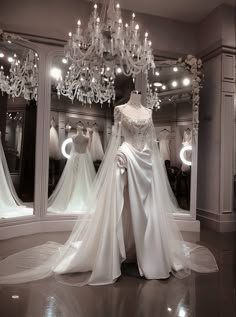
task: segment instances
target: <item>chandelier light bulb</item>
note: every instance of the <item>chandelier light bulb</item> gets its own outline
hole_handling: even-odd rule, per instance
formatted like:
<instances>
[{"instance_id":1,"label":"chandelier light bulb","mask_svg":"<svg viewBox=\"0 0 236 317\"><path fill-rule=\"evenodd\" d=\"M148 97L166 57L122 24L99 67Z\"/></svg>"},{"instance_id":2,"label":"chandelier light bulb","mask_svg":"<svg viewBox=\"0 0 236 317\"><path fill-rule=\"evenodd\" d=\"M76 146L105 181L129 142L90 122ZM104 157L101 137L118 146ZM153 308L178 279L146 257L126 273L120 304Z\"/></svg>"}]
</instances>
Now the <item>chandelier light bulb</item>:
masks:
<instances>
[{"instance_id":1,"label":"chandelier light bulb","mask_svg":"<svg viewBox=\"0 0 236 317\"><path fill-rule=\"evenodd\" d=\"M69 37L72 37L72 32L69 32L68 36L69 34Z\"/></svg>"},{"instance_id":2,"label":"chandelier light bulb","mask_svg":"<svg viewBox=\"0 0 236 317\"><path fill-rule=\"evenodd\" d=\"M152 42L150 40L148 44L150 45L148 46L152 46Z\"/></svg>"},{"instance_id":3,"label":"chandelier light bulb","mask_svg":"<svg viewBox=\"0 0 236 317\"><path fill-rule=\"evenodd\" d=\"M97 7L97 4L94 4L94 9L97 9L98 5Z\"/></svg>"},{"instance_id":4,"label":"chandelier light bulb","mask_svg":"<svg viewBox=\"0 0 236 317\"><path fill-rule=\"evenodd\" d=\"M148 32L146 32L145 35L146 39L148 36Z\"/></svg>"},{"instance_id":5,"label":"chandelier light bulb","mask_svg":"<svg viewBox=\"0 0 236 317\"><path fill-rule=\"evenodd\" d=\"M58 67L53 67L50 72L51 77L58 81L60 78L61 80L62 74L62 73L61 69L57 68Z\"/></svg>"},{"instance_id":6,"label":"chandelier light bulb","mask_svg":"<svg viewBox=\"0 0 236 317\"><path fill-rule=\"evenodd\" d=\"M174 72L178 72L178 67L174 67L173 70Z\"/></svg>"},{"instance_id":7,"label":"chandelier light bulb","mask_svg":"<svg viewBox=\"0 0 236 317\"><path fill-rule=\"evenodd\" d=\"M159 76L160 74L157 70L155 73L156 76Z\"/></svg>"},{"instance_id":8,"label":"chandelier light bulb","mask_svg":"<svg viewBox=\"0 0 236 317\"><path fill-rule=\"evenodd\" d=\"M79 19L77 22L78 27L79 26L81 25L81 21Z\"/></svg>"},{"instance_id":9,"label":"chandelier light bulb","mask_svg":"<svg viewBox=\"0 0 236 317\"><path fill-rule=\"evenodd\" d=\"M132 13L132 19L136 18L135 17L135 13Z\"/></svg>"},{"instance_id":10,"label":"chandelier light bulb","mask_svg":"<svg viewBox=\"0 0 236 317\"><path fill-rule=\"evenodd\" d=\"M117 10L118 9L120 9L120 4L118 2L116 5Z\"/></svg>"},{"instance_id":11,"label":"chandelier light bulb","mask_svg":"<svg viewBox=\"0 0 236 317\"><path fill-rule=\"evenodd\" d=\"M68 62L69 61L65 58L62 58L62 63L67 64Z\"/></svg>"},{"instance_id":12,"label":"chandelier light bulb","mask_svg":"<svg viewBox=\"0 0 236 317\"><path fill-rule=\"evenodd\" d=\"M156 87L162 87L162 83L158 82L154 82L153 86L154 85Z\"/></svg>"},{"instance_id":13,"label":"chandelier light bulb","mask_svg":"<svg viewBox=\"0 0 236 317\"><path fill-rule=\"evenodd\" d=\"M4 69L2 65L0 68L2 71Z\"/></svg>"},{"instance_id":14,"label":"chandelier light bulb","mask_svg":"<svg viewBox=\"0 0 236 317\"><path fill-rule=\"evenodd\" d=\"M5 56L4 53L1 52L0 54L0 58L3 58Z\"/></svg>"},{"instance_id":15,"label":"chandelier light bulb","mask_svg":"<svg viewBox=\"0 0 236 317\"><path fill-rule=\"evenodd\" d=\"M14 59L12 57L8 57L8 62L11 63L12 63Z\"/></svg>"},{"instance_id":16,"label":"chandelier light bulb","mask_svg":"<svg viewBox=\"0 0 236 317\"><path fill-rule=\"evenodd\" d=\"M18 55L14 54L14 58L18 57L16 56Z\"/></svg>"},{"instance_id":17,"label":"chandelier light bulb","mask_svg":"<svg viewBox=\"0 0 236 317\"><path fill-rule=\"evenodd\" d=\"M190 79L188 78L184 78L183 81L183 85L185 86L189 86L190 84Z\"/></svg>"},{"instance_id":18,"label":"chandelier light bulb","mask_svg":"<svg viewBox=\"0 0 236 317\"><path fill-rule=\"evenodd\" d=\"M38 65L34 64L34 68L37 68L37 66ZM17 64L18 64L18 63L17 62Z\"/></svg>"},{"instance_id":19,"label":"chandelier light bulb","mask_svg":"<svg viewBox=\"0 0 236 317\"><path fill-rule=\"evenodd\" d=\"M166 90L166 86L164 85L162 85L162 90Z\"/></svg>"},{"instance_id":20,"label":"chandelier light bulb","mask_svg":"<svg viewBox=\"0 0 236 317\"><path fill-rule=\"evenodd\" d=\"M97 23L101 22L100 21L100 18L99 17L96 19Z\"/></svg>"},{"instance_id":21,"label":"chandelier light bulb","mask_svg":"<svg viewBox=\"0 0 236 317\"><path fill-rule=\"evenodd\" d=\"M139 26L140 25L136 24L135 29L138 30L139 30Z\"/></svg>"},{"instance_id":22,"label":"chandelier light bulb","mask_svg":"<svg viewBox=\"0 0 236 317\"><path fill-rule=\"evenodd\" d=\"M120 18L118 21L119 25L120 24L122 23L122 19Z\"/></svg>"},{"instance_id":23,"label":"chandelier light bulb","mask_svg":"<svg viewBox=\"0 0 236 317\"><path fill-rule=\"evenodd\" d=\"M126 22L125 27L128 28L128 24Z\"/></svg>"},{"instance_id":24,"label":"chandelier light bulb","mask_svg":"<svg viewBox=\"0 0 236 317\"><path fill-rule=\"evenodd\" d=\"M10 44L12 43L10 40L6 41Z\"/></svg>"}]
</instances>

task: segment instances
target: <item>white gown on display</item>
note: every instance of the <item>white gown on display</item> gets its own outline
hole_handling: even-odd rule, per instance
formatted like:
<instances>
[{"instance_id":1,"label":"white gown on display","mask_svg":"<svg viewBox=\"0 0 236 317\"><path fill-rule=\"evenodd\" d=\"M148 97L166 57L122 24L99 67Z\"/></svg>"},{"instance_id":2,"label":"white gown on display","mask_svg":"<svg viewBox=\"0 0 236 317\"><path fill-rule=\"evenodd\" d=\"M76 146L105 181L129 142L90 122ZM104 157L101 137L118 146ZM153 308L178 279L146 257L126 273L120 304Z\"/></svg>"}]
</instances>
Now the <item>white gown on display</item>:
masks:
<instances>
[{"instance_id":1,"label":"white gown on display","mask_svg":"<svg viewBox=\"0 0 236 317\"><path fill-rule=\"evenodd\" d=\"M109 284L115 282L121 274L121 263L130 257L130 252L135 248L138 266L140 274L149 279L160 279L167 278L171 272L176 276L181 278L190 274L190 269L199 272L214 272L218 270L214 257L209 250L205 247L183 241L181 234L173 218L173 214L177 209L174 197L169 185L163 162L160 156L157 145L151 110L147 109L140 105L140 109L133 109L132 97L128 104L115 108L115 132L112 136L103 161L92 187L90 196L86 205L86 211L91 213L83 218L78 220L67 242L63 245L52 242L20 252L0 262L0 283L20 283L39 279L53 275L61 282L71 285L80 285L87 284L92 285ZM20 263L19 267L11 264ZM131 219L131 225L126 225ZM73 272L78 274L67 274Z\"/></svg>"},{"instance_id":2,"label":"white gown on display","mask_svg":"<svg viewBox=\"0 0 236 317\"><path fill-rule=\"evenodd\" d=\"M49 157L52 159L56 160L60 160L61 158L59 142L59 139L57 131L55 127L55 121L53 120L51 120L51 126L49 134Z\"/></svg>"},{"instance_id":3,"label":"white gown on display","mask_svg":"<svg viewBox=\"0 0 236 317\"><path fill-rule=\"evenodd\" d=\"M162 157L164 161L166 160L170 160L170 132L167 130L165 129L159 132L159 145L161 157Z\"/></svg>"},{"instance_id":4,"label":"white gown on display","mask_svg":"<svg viewBox=\"0 0 236 317\"><path fill-rule=\"evenodd\" d=\"M89 137L88 150L91 151L92 136L93 132L92 128L88 127L87 127L86 131L86 135Z\"/></svg>"},{"instance_id":5,"label":"white gown on display","mask_svg":"<svg viewBox=\"0 0 236 317\"><path fill-rule=\"evenodd\" d=\"M31 208L26 208L23 204L23 203L19 198L15 190L14 186L12 182L11 176L9 172L7 163L2 145L1 140L1 132L0 134L0 218L6 218L23 216L28 215L32 215L33 213L33 209Z\"/></svg>"},{"instance_id":6,"label":"white gown on display","mask_svg":"<svg viewBox=\"0 0 236 317\"><path fill-rule=\"evenodd\" d=\"M104 153L102 145L100 136L97 127L94 127L93 130L92 139L90 149L91 155L94 162L97 161L102 161L104 156Z\"/></svg>"},{"instance_id":7,"label":"white gown on display","mask_svg":"<svg viewBox=\"0 0 236 317\"><path fill-rule=\"evenodd\" d=\"M192 146L192 131L189 130L188 134L187 131L184 131L184 133L182 145L185 146L190 146L188 145ZM186 160L190 161L192 160L192 156L191 151L187 151L186 150L185 155ZM186 165L187 164L182 163L181 169L184 173L185 172L189 170L190 170L190 166Z\"/></svg>"},{"instance_id":8,"label":"white gown on display","mask_svg":"<svg viewBox=\"0 0 236 317\"><path fill-rule=\"evenodd\" d=\"M88 195L89 195L92 183L95 177L95 169L91 157L90 153L88 151L89 138L81 133L76 135L72 136L72 148L70 153L70 157L67 162L58 184L57 185L53 193L50 197L48 201L48 211L55 213L79 213L84 208L84 204Z\"/></svg>"}]
</instances>

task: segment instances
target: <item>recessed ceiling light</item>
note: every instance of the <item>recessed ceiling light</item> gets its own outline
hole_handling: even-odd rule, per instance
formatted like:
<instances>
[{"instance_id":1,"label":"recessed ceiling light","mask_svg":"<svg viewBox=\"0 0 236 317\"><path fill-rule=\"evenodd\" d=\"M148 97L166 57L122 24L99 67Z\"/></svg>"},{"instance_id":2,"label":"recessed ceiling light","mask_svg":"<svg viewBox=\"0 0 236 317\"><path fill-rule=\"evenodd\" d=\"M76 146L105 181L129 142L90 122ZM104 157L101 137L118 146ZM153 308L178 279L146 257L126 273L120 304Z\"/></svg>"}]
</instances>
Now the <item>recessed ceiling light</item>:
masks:
<instances>
[{"instance_id":1,"label":"recessed ceiling light","mask_svg":"<svg viewBox=\"0 0 236 317\"><path fill-rule=\"evenodd\" d=\"M68 62L69 61L65 58L62 58L62 63L67 64Z\"/></svg>"},{"instance_id":2,"label":"recessed ceiling light","mask_svg":"<svg viewBox=\"0 0 236 317\"><path fill-rule=\"evenodd\" d=\"M121 74L122 72L121 66L120 68L119 66L116 70L117 75L118 74Z\"/></svg>"},{"instance_id":3,"label":"recessed ceiling light","mask_svg":"<svg viewBox=\"0 0 236 317\"><path fill-rule=\"evenodd\" d=\"M162 83L158 82L154 82L153 85L156 87L162 87Z\"/></svg>"},{"instance_id":4,"label":"recessed ceiling light","mask_svg":"<svg viewBox=\"0 0 236 317\"><path fill-rule=\"evenodd\" d=\"M189 86L190 84L190 79L188 78L184 78L183 81L183 85L185 86Z\"/></svg>"},{"instance_id":5,"label":"recessed ceiling light","mask_svg":"<svg viewBox=\"0 0 236 317\"><path fill-rule=\"evenodd\" d=\"M62 73L61 69L57 68L58 67L53 67L50 72L51 77L57 80L58 80L62 77Z\"/></svg>"},{"instance_id":6,"label":"recessed ceiling light","mask_svg":"<svg viewBox=\"0 0 236 317\"><path fill-rule=\"evenodd\" d=\"M19 299L19 295L12 295L12 299Z\"/></svg>"},{"instance_id":7,"label":"recessed ceiling light","mask_svg":"<svg viewBox=\"0 0 236 317\"><path fill-rule=\"evenodd\" d=\"M174 67L173 70L174 72L178 72L178 67Z\"/></svg>"},{"instance_id":8,"label":"recessed ceiling light","mask_svg":"<svg viewBox=\"0 0 236 317\"><path fill-rule=\"evenodd\" d=\"M157 70L155 73L156 76L159 76L160 74Z\"/></svg>"},{"instance_id":9,"label":"recessed ceiling light","mask_svg":"<svg viewBox=\"0 0 236 317\"><path fill-rule=\"evenodd\" d=\"M8 62L11 63L12 63L14 59L12 57L8 57Z\"/></svg>"},{"instance_id":10,"label":"recessed ceiling light","mask_svg":"<svg viewBox=\"0 0 236 317\"><path fill-rule=\"evenodd\" d=\"M3 58L4 57L4 53L1 52L0 54L0 58Z\"/></svg>"},{"instance_id":11,"label":"recessed ceiling light","mask_svg":"<svg viewBox=\"0 0 236 317\"><path fill-rule=\"evenodd\" d=\"M162 89L165 90L166 90L166 86L164 85L162 85Z\"/></svg>"},{"instance_id":12,"label":"recessed ceiling light","mask_svg":"<svg viewBox=\"0 0 236 317\"><path fill-rule=\"evenodd\" d=\"M173 81L172 83L172 87L176 88L178 85L177 81Z\"/></svg>"}]
</instances>

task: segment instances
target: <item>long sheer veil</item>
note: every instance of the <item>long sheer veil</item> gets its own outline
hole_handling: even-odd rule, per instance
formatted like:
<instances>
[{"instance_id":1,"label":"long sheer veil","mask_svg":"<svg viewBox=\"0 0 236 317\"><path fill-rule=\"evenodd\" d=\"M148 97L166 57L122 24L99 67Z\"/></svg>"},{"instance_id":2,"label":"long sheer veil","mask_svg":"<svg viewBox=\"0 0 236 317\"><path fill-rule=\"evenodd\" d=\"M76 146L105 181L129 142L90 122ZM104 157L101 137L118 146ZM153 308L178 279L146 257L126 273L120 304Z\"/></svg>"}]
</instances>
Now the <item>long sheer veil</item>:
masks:
<instances>
[{"instance_id":1,"label":"long sheer veil","mask_svg":"<svg viewBox=\"0 0 236 317\"><path fill-rule=\"evenodd\" d=\"M112 135L102 163L93 183L90 196L86 204L85 215L78 218L70 236L64 245L51 242L12 255L0 262L0 284L14 284L23 283L44 278L54 274L59 281L71 285L79 285L88 284L92 285L107 284L114 282L121 275L120 265L126 258L121 217L124 201L123 195L124 179L120 168L117 168L117 153L121 143L121 124L116 121L116 127ZM217 271L217 266L213 256L206 248L193 244L189 244L183 241L181 234L175 222L173 214L178 208L168 181L163 162L160 157L154 133L152 137L153 155L153 180L157 185L159 201L153 213L157 212L166 240L166 245L169 249L172 259L177 259L181 267L181 271L177 267L173 267L173 274L180 278L188 275L191 269L201 272L208 272ZM81 274L68 274L77 272Z\"/></svg>"}]
</instances>

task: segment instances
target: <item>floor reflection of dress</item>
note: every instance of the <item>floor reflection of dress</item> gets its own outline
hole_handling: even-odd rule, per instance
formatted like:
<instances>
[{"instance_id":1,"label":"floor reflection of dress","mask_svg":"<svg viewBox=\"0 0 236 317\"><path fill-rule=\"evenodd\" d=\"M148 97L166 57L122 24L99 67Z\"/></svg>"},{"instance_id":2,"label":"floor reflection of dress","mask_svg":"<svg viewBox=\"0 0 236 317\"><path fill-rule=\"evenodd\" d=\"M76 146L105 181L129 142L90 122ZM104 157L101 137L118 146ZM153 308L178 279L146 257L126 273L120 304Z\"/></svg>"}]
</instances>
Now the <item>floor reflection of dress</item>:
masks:
<instances>
[{"instance_id":1,"label":"floor reflection of dress","mask_svg":"<svg viewBox=\"0 0 236 317\"><path fill-rule=\"evenodd\" d=\"M82 130L78 130L78 133L72 137L72 149L70 155L70 157L67 162L58 184L53 193L50 197L48 203L49 208L48 209L49 212L58 213L77 213L82 212L83 206L88 194L89 194L91 185L95 176L95 171L91 157L87 149L89 141L89 138L82 133Z\"/></svg>"},{"instance_id":2,"label":"floor reflection of dress","mask_svg":"<svg viewBox=\"0 0 236 317\"><path fill-rule=\"evenodd\" d=\"M15 190L14 186L12 182L11 176L9 172L3 148L1 142L1 132L0 135L0 218L4 218L17 217L27 215L32 215L33 213L33 209L31 208L26 208L23 204L23 203L19 198Z\"/></svg>"}]
</instances>

